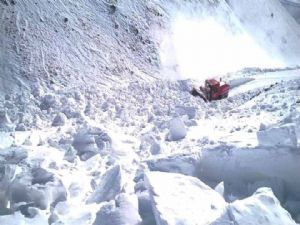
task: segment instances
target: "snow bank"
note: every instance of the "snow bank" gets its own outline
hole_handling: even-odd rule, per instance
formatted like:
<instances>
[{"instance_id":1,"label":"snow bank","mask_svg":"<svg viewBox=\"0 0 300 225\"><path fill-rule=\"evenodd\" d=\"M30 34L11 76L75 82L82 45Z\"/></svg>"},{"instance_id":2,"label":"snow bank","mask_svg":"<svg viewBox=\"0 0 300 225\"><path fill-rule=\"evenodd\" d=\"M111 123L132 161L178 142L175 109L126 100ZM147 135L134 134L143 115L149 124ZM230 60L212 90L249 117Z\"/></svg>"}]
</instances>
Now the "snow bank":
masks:
<instances>
[{"instance_id":1,"label":"snow bank","mask_svg":"<svg viewBox=\"0 0 300 225\"><path fill-rule=\"evenodd\" d=\"M145 179L147 188L151 196L153 208L157 224L165 225L184 224L194 224L203 225L212 224L226 213L226 207L227 205L223 198L216 192L196 178L177 174L158 172L150 172L146 174Z\"/></svg>"},{"instance_id":2,"label":"snow bank","mask_svg":"<svg viewBox=\"0 0 300 225\"><path fill-rule=\"evenodd\" d=\"M259 188L254 194L254 195L246 199L240 200L234 202L229 205L229 213L233 220L234 220L234 224L239 225L256 225L260 224L263 225L272 224L296 225L291 216L286 210L281 207L280 202L276 198L270 188Z\"/></svg>"},{"instance_id":3,"label":"snow bank","mask_svg":"<svg viewBox=\"0 0 300 225\"><path fill-rule=\"evenodd\" d=\"M283 146L295 148L297 147L297 140L296 129L294 124L284 124L286 125L278 126L273 126L266 129L263 129L257 132L257 136L259 144L259 145L264 146L271 147L278 146L276 147Z\"/></svg>"}]
</instances>

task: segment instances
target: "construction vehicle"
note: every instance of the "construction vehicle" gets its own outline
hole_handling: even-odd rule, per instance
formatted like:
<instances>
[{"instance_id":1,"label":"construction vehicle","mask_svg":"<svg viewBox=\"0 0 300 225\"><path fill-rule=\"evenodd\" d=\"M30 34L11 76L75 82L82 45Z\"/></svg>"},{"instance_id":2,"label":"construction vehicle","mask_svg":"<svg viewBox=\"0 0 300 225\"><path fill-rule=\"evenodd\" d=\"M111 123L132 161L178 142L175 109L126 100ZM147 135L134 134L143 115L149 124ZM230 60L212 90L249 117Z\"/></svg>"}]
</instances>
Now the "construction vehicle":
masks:
<instances>
[{"instance_id":1,"label":"construction vehicle","mask_svg":"<svg viewBox=\"0 0 300 225\"><path fill-rule=\"evenodd\" d=\"M200 96L205 102L210 101L216 100L220 100L228 97L229 89L230 89L230 85L224 82L222 82L221 78L220 81L219 81L215 79L209 79L205 80L205 87L201 86L198 88L193 87L191 94L194 96Z\"/></svg>"}]
</instances>

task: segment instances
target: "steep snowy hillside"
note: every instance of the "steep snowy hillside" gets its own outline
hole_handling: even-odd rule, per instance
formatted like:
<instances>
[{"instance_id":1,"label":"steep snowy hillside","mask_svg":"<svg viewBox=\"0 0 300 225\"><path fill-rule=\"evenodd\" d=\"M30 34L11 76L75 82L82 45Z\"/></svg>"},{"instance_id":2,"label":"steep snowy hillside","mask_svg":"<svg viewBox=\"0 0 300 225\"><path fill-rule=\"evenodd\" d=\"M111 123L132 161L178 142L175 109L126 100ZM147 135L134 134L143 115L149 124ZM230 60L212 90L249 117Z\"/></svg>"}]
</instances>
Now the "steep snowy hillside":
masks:
<instances>
[{"instance_id":1,"label":"steep snowy hillside","mask_svg":"<svg viewBox=\"0 0 300 225\"><path fill-rule=\"evenodd\" d=\"M56 88L98 85L107 86L126 84L131 81L138 80L152 80L152 77L187 77L204 76L208 74L223 73L252 66L268 67L293 65L299 63L299 55L300 31L299 27L276 0L265 3L258 1L251 1L250 6L248 1L229 1L230 6L224 1L181 1L177 0L169 1L164 0L154 1L68 1L43 1L35 2L3 0L0 4L1 26L0 40L1 92L10 93L10 91L34 85L40 85L44 88Z\"/></svg>"}]
</instances>

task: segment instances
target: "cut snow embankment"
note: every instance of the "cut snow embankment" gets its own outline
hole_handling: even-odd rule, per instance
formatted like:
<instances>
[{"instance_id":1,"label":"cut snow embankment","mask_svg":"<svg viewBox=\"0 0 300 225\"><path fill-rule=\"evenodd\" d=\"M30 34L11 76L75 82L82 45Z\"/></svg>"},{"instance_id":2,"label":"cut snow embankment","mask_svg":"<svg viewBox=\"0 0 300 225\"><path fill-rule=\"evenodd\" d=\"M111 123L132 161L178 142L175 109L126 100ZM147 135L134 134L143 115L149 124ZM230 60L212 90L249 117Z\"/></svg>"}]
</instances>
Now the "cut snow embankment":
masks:
<instances>
[{"instance_id":1,"label":"cut snow embankment","mask_svg":"<svg viewBox=\"0 0 300 225\"><path fill-rule=\"evenodd\" d=\"M155 217L156 224L161 225L189 224L190 225L221 225L219 224L253 225L262 224L260 225L277 224L294 225L296 224L289 213L282 207L270 188L260 188L251 196L245 199L236 201L228 204L224 200L221 195L206 185L196 178L173 173L152 172L148 172L145 177L146 185L150 195L150 200Z\"/></svg>"},{"instance_id":2,"label":"cut snow embankment","mask_svg":"<svg viewBox=\"0 0 300 225\"><path fill-rule=\"evenodd\" d=\"M283 189L276 193L277 197L281 196L283 201L288 196L294 196L294 198L300 199L300 172L300 163L299 165L300 156L299 151L294 151L288 148L263 148L263 147L239 149L231 148L224 150L224 147L214 148L203 151L200 164L199 177L206 182L213 182L216 184L223 181L233 186L241 196L249 196L253 190L248 188L258 182L260 182L259 186L268 186L273 183L272 187L275 189L277 181L283 184Z\"/></svg>"}]
</instances>

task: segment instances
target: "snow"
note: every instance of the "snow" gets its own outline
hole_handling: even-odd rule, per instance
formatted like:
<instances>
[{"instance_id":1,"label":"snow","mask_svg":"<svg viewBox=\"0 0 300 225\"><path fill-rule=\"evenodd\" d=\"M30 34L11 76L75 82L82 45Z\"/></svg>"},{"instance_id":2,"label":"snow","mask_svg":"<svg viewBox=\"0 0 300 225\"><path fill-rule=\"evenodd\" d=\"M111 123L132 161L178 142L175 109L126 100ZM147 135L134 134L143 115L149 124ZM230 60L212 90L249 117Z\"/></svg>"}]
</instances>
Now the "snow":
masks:
<instances>
[{"instance_id":1,"label":"snow","mask_svg":"<svg viewBox=\"0 0 300 225\"><path fill-rule=\"evenodd\" d=\"M274 67L299 64L299 26L278 1L247 0L209 1L154 0L148 1L41 1L37 2L0 0L0 44L0 210L0 224L11 225L33 224L124 225L185 224L258 224L257 219L264 220L259 224L293 224L293 220L300 223L300 179L299 175L300 113L300 67L278 68ZM191 95L190 91L193 86L211 75L231 85L229 98L208 103ZM251 66L272 67L267 69Z\"/></svg>"}]
</instances>

